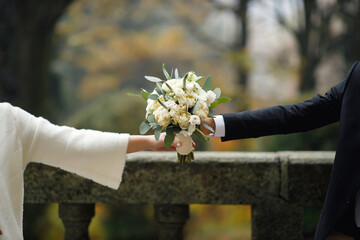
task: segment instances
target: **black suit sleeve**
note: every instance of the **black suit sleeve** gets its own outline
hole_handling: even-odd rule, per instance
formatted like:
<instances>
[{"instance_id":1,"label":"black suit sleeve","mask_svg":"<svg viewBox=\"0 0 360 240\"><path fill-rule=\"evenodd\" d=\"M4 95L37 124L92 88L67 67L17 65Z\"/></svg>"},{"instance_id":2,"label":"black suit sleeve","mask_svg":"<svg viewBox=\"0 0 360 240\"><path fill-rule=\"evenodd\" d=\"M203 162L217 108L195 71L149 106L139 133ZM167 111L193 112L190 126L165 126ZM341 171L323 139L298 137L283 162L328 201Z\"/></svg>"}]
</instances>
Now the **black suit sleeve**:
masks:
<instances>
[{"instance_id":1,"label":"black suit sleeve","mask_svg":"<svg viewBox=\"0 0 360 240\"><path fill-rule=\"evenodd\" d=\"M339 121L341 107L342 97L346 87L348 78L358 61L352 67L346 78L328 91L324 96L318 95L307 101L291 105L277 106L262 109L246 111L238 113L231 113L223 114L225 125L225 137L222 138L222 141L232 140L237 139L252 138L277 134L285 134L305 131L317 128Z\"/></svg>"}]
</instances>

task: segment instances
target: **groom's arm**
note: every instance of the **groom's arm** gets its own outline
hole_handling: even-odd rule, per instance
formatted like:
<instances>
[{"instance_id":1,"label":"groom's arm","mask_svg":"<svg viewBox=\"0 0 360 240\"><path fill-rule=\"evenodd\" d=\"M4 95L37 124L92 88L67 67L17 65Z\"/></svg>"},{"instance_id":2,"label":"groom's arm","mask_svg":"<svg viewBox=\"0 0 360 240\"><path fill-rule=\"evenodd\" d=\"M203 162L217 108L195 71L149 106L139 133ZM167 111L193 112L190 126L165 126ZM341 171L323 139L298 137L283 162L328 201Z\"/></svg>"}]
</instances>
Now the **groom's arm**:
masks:
<instances>
[{"instance_id":1,"label":"groom's arm","mask_svg":"<svg viewBox=\"0 0 360 240\"><path fill-rule=\"evenodd\" d=\"M277 134L283 134L307 131L317 128L339 121L342 99L347 84L347 80L357 63L355 63L344 80L329 90L324 96L318 95L307 101L295 104L282 106L275 106L262 109L246 111L238 113L227 113L217 117L215 120L207 118L204 122L213 127L215 130L214 136L222 137L222 141L237 139L252 138Z\"/></svg>"}]
</instances>

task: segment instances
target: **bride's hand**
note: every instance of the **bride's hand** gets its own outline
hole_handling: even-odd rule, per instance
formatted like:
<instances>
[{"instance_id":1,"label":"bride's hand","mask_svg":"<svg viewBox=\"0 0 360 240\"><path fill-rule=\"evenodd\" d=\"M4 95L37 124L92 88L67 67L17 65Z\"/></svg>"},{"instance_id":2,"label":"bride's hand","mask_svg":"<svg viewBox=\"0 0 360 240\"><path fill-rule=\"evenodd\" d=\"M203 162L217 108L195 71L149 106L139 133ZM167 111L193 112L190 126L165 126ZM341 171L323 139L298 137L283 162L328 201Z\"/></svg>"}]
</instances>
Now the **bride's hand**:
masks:
<instances>
[{"instance_id":1,"label":"bride's hand","mask_svg":"<svg viewBox=\"0 0 360 240\"><path fill-rule=\"evenodd\" d=\"M174 141L170 147L169 148L165 148L164 140L166 135L166 133L162 133L160 136L159 140L157 142L154 136L149 136L151 141L152 149L150 150L157 151L164 151L169 150L176 151L176 147L177 148L182 146L181 142Z\"/></svg>"}]
</instances>

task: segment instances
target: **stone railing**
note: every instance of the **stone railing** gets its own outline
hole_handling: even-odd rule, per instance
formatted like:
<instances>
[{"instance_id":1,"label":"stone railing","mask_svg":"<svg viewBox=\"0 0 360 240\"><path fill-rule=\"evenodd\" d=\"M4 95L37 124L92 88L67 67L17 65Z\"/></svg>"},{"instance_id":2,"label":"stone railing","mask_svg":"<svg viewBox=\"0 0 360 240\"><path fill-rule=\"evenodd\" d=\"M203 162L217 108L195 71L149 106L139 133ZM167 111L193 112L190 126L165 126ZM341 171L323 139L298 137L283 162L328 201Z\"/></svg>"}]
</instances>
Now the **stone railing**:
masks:
<instances>
[{"instance_id":1,"label":"stone railing","mask_svg":"<svg viewBox=\"0 0 360 240\"><path fill-rule=\"evenodd\" d=\"M161 226L159 236L159 240L172 240L183 239L182 229L189 216L189 204L235 204L252 205L252 239L257 240L272 239L283 240L297 240L302 239L303 212L305 206L321 206L325 195L334 156L334 152L280 152L276 153L208 152L195 152L196 161L189 165L181 165L176 162L176 154L172 152L143 152L128 155L122 183L117 191L112 190L85 179L57 169L38 164L30 164L25 173L25 203L47 203L56 202L60 204L59 215L63 222L66 230L65 239L88 239L88 225L94 215L94 203L113 203L136 204L150 203L155 205L155 218Z\"/></svg>"}]
</instances>

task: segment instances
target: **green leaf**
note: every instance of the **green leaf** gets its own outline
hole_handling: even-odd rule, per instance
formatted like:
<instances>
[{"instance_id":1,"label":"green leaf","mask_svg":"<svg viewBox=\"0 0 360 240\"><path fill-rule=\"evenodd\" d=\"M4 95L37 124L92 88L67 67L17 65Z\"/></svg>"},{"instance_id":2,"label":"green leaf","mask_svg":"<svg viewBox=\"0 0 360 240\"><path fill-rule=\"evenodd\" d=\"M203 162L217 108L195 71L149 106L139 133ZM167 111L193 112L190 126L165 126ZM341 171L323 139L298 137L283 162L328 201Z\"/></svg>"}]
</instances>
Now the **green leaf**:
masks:
<instances>
[{"instance_id":1,"label":"green leaf","mask_svg":"<svg viewBox=\"0 0 360 240\"><path fill-rule=\"evenodd\" d=\"M183 89L186 90L186 82L188 75L188 73L184 76L183 81Z\"/></svg>"},{"instance_id":2,"label":"green leaf","mask_svg":"<svg viewBox=\"0 0 360 240\"><path fill-rule=\"evenodd\" d=\"M172 79L174 71L173 67L171 70L170 79Z\"/></svg>"},{"instance_id":3,"label":"green leaf","mask_svg":"<svg viewBox=\"0 0 360 240\"><path fill-rule=\"evenodd\" d=\"M221 93L221 89L219 88L214 89L213 91L216 95L216 99L218 99L220 97Z\"/></svg>"},{"instance_id":4,"label":"green leaf","mask_svg":"<svg viewBox=\"0 0 360 240\"><path fill-rule=\"evenodd\" d=\"M211 110L217 107L220 103L219 102L215 102L211 104L209 108L209 110Z\"/></svg>"},{"instance_id":5,"label":"green leaf","mask_svg":"<svg viewBox=\"0 0 360 240\"><path fill-rule=\"evenodd\" d=\"M168 133L168 129L170 129L169 127L166 132L166 136L164 140L164 144L166 148L169 148L173 142L175 138L174 134L172 131L169 135Z\"/></svg>"},{"instance_id":6,"label":"green leaf","mask_svg":"<svg viewBox=\"0 0 360 240\"><path fill-rule=\"evenodd\" d=\"M186 99L186 110L188 113L189 107L189 99Z\"/></svg>"},{"instance_id":7,"label":"green leaf","mask_svg":"<svg viewBox=\"0 0 360 240\"><path fill-rule=\"evenodd\" d=\"M175 76L175 79L179 79L179 73L177 68L175 68L175 74L174 72Z\"/></svg>"},{"instance_id":8,"label":"green leaf","mask_svg":"<svg viewBox=\"0 0 360 240\"><path fill-rule=\"evenodd\" d=\"M144 120L140 125L139 130L142 135L147 133L151 127L148 121L146 120Z\"/></svg>"},{"instance_id":9,"label":"green leaf","mask_svg":"<svg viewBox=\"0 0 360 240\"><path fill-rule=\"evenodd\" d=\"M154 115L152 114L150 114L147 119L149 123L156 123L156 120Z\"/></svg>"},{"instance_id":10,"label":"green leaf","mask_svg":"<svg viewBox=\"0 0 360 240\"><path fill-rule=\"evenodd\" d=\"M145 100L146 102L149 96L151 94L147 92L148 91L142 90L141 93L142 96Z\"/></svg>"},{"instance_id":11,"label":"green leaf","mask_svg":"<svg viewBox=\"0 0 360 240\"><path fill-rule=\"evenodd\" d=\"M165 81L166 86L170 89L171 92L174 92L173 88L167 83Z\"/></svg>"},{"instance_id":12,"label":"green leaf","mask_svg":"<svg viewBox=\"0 0 360 240\"><path fill-rule=\"evenodd\" d=\"M164 81L159 78L151 76L145 76L146 79L152 82L161 82Z\"/></svg>"},{"instance_id":13,"label":"green leaf","mask_svg":"<svg viewBox=\"0 0 360 240\"><path fill-rule=\"evenodd\" d=\"M214 132L213 128L208 125L204 123L201 124L204 126L204 127L212 132Z\"/></svg>"},{"instance_id":14,"label":"green leaf","mask_svg":"<svg viewBox=\"0 0 360 240\"><path fill-rule=\"evenodd\" d=\"M160 137L160 135L162 131L162 127L161 126L157 126L159 127L155 128L155 133L154 133L156 141L158 141Z\"/></svg>"},{"instance_id":15,"label":"green leaf","mask_svg":"<svg viewBox=\"0 0 360 240\"><path fill-rule=\"evenodd\" d=\"M155 90L159 95L162 95L162 92L160 88L158 87L156 87Z\"/></svg>"},{"instance_id":16,"label":"green leaf","mask_svg":"<svg viewBox=\"0 0 360 240\"><path fill-rule=\"evenodd\" d=\"M200 101L197 101L194 106L192 110L192 113L195 114L197 110L200 105Z\"/></svg>"},{"instance_id":17,"label":"green leaf","mask_svg":"<svg viewBox=\"0 0 360 240\"><path fill-rule=\"evenodd\" d=\"M165 67L165 64L163 64L162 67L163 72L167 80L170 80L171 78Z\"/></svg>"},{"instance_id":18,"label":"green leaf","mask_svg":"<svg viewBox=\"0 0 360 240\"><path fill-rule=\"evenodd\" d=\"M147 97L152 100L157 100L159 96L155 94L151 94Z\"/></svg>"},{"instance_id":19,"label":"green leaf","mask_svg":"<svg viewBox=\"0 0 360 240\"><path fill-rule=\"evenodd\" d=\"M167 107L162 101L158 100L159 104L161 104L165 109L169 109Z\"/></svg>"},{"instance_id":20,"label":"green leaf","mask_svg":"<svg viewBox=\"0 0 360 240\"><path fill-rule=\"evenodd\" d=\"M127 94L128 96L139 97L140 97L142 96L138 94L128 93Z\"/></svg>"},{"instance_id":21,"label":"green leaf","mask_svg":"<svg viewBox=\"0 0 360 240\"><path fill-rule=\"evenodd\" d=\"M227 97L221 97L217 99L217 102L222 103L226 103L230 101L231 99Z\"/></svg>"},{"instance_id":22,"label":"green leaf","mask_svg":"<svg viewBox=\"0 0 360 240\"><path fill-rule=\"evenodd\" d=\"M210 75L205 81L205 82L202 88L203 88L204 91L208 91L212 89L212 78Z\"/></svg>"},{"instance_id":23,"label":"green leaf","mask_svg":"<svg viewBox=\"0 0 360 240\"><path fill-rule=\"evenodd\" d=\"M156 123L151 123L150 121L149 125L150 123L151 128L155 129L160 126L159 124L155 122Z\"/></svg>"},{"instance_id":24,"label":"green leaf","mask_svg":"<svg viewBox=\"0 0 360 240\"><path fill-rule=\"evenodd\" d=\"M199 82L205 78L202 76L198 76L200 77L197 77L195 81L198 83Z\"/></svg>"}]
</instances>

